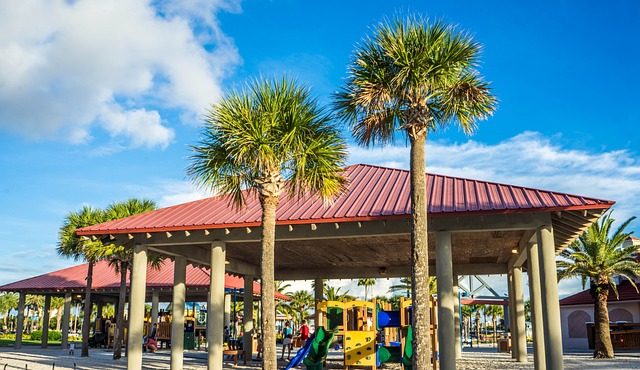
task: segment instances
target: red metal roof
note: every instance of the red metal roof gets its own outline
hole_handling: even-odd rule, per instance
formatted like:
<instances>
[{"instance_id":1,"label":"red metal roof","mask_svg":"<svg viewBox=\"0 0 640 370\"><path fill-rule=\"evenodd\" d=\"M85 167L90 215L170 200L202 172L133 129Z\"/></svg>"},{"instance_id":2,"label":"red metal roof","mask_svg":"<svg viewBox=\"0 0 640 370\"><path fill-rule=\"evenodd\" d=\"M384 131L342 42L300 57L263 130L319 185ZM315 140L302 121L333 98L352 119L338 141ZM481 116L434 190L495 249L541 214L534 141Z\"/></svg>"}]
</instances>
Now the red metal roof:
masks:
<instances>
[{"instance_id":1,"label":"red metal roof","mask_svg":"<svg viewBox=\"0 0 640 370\"><path fill-rule=\"evenodd\" d=\"M0 291L43 291L58 290L63 291L85 289L88 263L80 265L71 267L0 286ZM118 289L120 285L120 276L115 271L113 267L109 266L107 261L100 261L94 266L92 286L92 290ZM174 262L166 258L162 267L158 270L147 266L147 287L172 288L173 282ZM209 269L187 265L186 276L186 288L208 288L210 280ZM244 279L239 277L226 274L225 279L225 289L244 289ZM254 281L253 288L254 295L260 295L260 285ZM288 297L276 291L276 298L289 300Z\"/></svg>"},{"instance_id":2,"label":"red metal roof","mask_svg":"<svg viewBox=\"0 0 640 370\"><path fill-rule=\"evenodd\" d=\"M345 168L344 175L348 180L347 190L328 205L314 195L308 195L300 199L282 198L277 211L277 224L285 224L357 221L410 217L410 186L409 171L376 166L359 164ZM475 214L529 212L533 210L550 211L591 209L595 207L608 208L615 202L605 200L536 189L440 175L426 174L430 217L458 214ZM106 234L239 227L260 225L261 209L257 196L247 197L247 206L237 210L230 205L228 197L218 196L169 207L147 213L88 227L78 230L78 235Z\"/></svg>"},{"instance_id":3,"label":"red metal roof","mask_svg":"<svg viewBox=\"0 0 640 370\"><path fill-rule=\"evenodd\" d=\"M607 300L610 301L633 301L640 300L640 295L628 280L626 280L617 286L618 293L618 297L612 289L610 289ZM590 294L588 289L560 300L560 306L582 305L589 304L593 304L593 299Z\"/></svg>"}]
</instances>

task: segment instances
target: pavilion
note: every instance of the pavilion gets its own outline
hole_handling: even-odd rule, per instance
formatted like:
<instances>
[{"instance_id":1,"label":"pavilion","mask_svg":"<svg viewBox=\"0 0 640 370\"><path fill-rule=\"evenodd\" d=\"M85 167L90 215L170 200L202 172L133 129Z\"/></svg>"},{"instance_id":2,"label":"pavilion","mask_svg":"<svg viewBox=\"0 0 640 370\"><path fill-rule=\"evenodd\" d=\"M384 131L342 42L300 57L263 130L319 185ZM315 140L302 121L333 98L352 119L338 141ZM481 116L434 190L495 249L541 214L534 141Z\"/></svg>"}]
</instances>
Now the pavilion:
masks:
<instances>
[{"instance_id":1,"label":"pavilion","mask_svg":"<svg viewBox=\"0 0 640 370\"><path fill-rule=\"evenodd\" d=\"M44 322L49 322L50 302L52 297L64 297L64 305L62 319L62 348L67 348L68 335L71 312L71 303L73 298L83 298L85 293L88 263L79 265L29 278L0 286L0 291L19 292L18 317L16 329L17 334L23 331L25 300L27 294L41 295L45 296L44 317ZM158 308L160 302L172 302L174 286L174 262L166 258L158 269L147 265L146 295L143 302L151 302L151 322L157 322L159 312ZM96 262L93 272L92 293L92 303L97 303L99 313L104 303L115 303L117 308L120 286L120 276L106 260ZM207 302L210 279L210 269L192 265L188 265L185 270L185 296L188 302ZM252 287L245 285L242 277L226 274L224 278L225 302L224 310L226 323L230 323L230 302L234 293L236 297L244 299L246 289L252 292L252 297L260 297L260 285L254 282ZM47 348L48 326L43 325L42 348ZM16 336L15 349L21 349L21 336ZM277 292L275 299L288 300L287 296Z\"/></svg>"},{"instance_id":2,"label":"pavilion","mask_svg":"<svg viewBox=\"0 0 640 370\"><path fill-rule=\"evenodd\" d=\"M527 270L533 311L534 355L536 368L563 369L562 349L555 257L615 202L569 194L439 175L427 174L428 219L431 270L438 278L438 330L441 369L454 369L461 350L456 344L459 323L455 318L458 275L507 274L514 343L514 357L521 362L526 361L522 271ZM410 230L410 184L408 171L369 165L354 165L343 170L348 183L345 191L329 205L312 195L297 199L282 198L277 213L275 264L276 280L315 279L316 298L322 298L322 279L404 277L411 275ZM128 365L130 369L141 369L142 320L145 291L147 253L151 251L175 258L176 287L181 284L187 262L211 267L209 309L215 313L224 304L223 271L243 275L247 285L260 275L260 226L261 208L257 198L248 198L245 208L235 209L227 196L217 196L77 230L79 235L116 241L134 247L131 303ZM208 320L208 369L221 369L223 316L210 313ZM171 355L172 368L180 368L184 358L177 337ZM174 307L184 300L184 291L173 290ZM253 333L253 320L244 320L244 333Z\"/></svg>"}]
</instances>

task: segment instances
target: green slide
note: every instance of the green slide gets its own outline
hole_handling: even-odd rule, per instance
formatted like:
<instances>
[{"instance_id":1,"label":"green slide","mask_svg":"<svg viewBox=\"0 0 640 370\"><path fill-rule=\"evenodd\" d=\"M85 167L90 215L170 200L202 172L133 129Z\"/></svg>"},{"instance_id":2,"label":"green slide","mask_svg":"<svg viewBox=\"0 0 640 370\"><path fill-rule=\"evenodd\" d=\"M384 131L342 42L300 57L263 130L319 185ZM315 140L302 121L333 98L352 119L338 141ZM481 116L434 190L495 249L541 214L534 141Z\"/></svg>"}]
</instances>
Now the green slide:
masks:
<instances>
[{"instance_id":1,"label":"green slide","mask_svg":"<svg viewBox=\"0 0 640 370\"><path fill-rule=\"evenodd\" d=\"M406 370L411 370L412 368L412 356L413 352L412 345L412 328L413 327L409 326L407 331L407 335L405 340L405 344L404 353L402 358L403 368Z\"/></svg>"},{"instance_id":2,"label":"green slide","mask_svg":"<svg viewBox=\"0 0 640 370\"><path fill-rule=\"evenodd\" d=\"M315 332L315 336L308 353L303 362L306 366L307 370L323 370L323 362L324 362L328 353L328 349L332 342L335 334L335 330L327 330L323 327L319 327Z\"/></svg>"}]
</instances>

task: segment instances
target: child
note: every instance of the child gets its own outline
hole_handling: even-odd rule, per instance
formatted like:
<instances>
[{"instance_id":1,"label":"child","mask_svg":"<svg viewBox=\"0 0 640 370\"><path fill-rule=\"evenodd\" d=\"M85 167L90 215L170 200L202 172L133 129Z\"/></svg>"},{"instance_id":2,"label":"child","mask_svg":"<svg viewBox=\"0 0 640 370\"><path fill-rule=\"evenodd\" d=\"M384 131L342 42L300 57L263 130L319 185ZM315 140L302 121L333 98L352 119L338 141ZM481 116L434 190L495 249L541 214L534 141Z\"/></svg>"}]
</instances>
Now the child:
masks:
<instances>
[{"instance_id":1,"label":"child","mask_svg":"<svg viewBox=\"0 0 640 370\"><path fill-rule=\"evenodd\" d=\"M284 327L282 330L283 338L282 355L281 360L285 360L284 359L285 350L288 350L288 355L287 359L290 359L290 356L292 348L293 343L292 345L293 332L289 321L285 321Z\"/></svg>"},{"instance_id":2,"label":"child","mask_svg":"<svg viewBox=\"0 0 640 370\"><path fill-rule=\"evenodd\" d=\"M72 341L69 346L69 354L70 356L74 356L75 345L76 344Z\"/></svg>"},{"instance_id":3,"label":"child","mask_svg":"<svg viewBox=\"0 0 640 370\"><path fill-rule=\"evenodd\" d=\"M260 360L261 360L263 351L263 340L261 336L261 333L258 332L257 335L257 359Z\"/></svg>"}]
</instances>

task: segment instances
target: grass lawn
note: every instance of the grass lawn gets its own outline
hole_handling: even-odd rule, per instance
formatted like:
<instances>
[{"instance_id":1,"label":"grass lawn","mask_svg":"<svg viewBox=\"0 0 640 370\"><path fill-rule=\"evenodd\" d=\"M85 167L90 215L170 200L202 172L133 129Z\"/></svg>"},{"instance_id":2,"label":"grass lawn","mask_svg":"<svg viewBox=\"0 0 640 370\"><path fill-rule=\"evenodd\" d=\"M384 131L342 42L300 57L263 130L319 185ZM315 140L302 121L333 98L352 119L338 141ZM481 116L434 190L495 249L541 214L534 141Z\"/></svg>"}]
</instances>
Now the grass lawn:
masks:
<instances>
[{"instance_id":1,"label":"grass lawn","mask_svg":"<svg viewBox=\"0 0 640 370\"><path fill-rule=\"evenodd\" d=\"M6 347L13 346L16 340L12 339L4 338L0 338L0 347ZM41 345L41 341L37 341L25 338L23 338L22 343L25 346L39 346ZM48 345L58 346L61 345L61 341L56 341L48 340Z\"/></svg>"}]
</instances>

